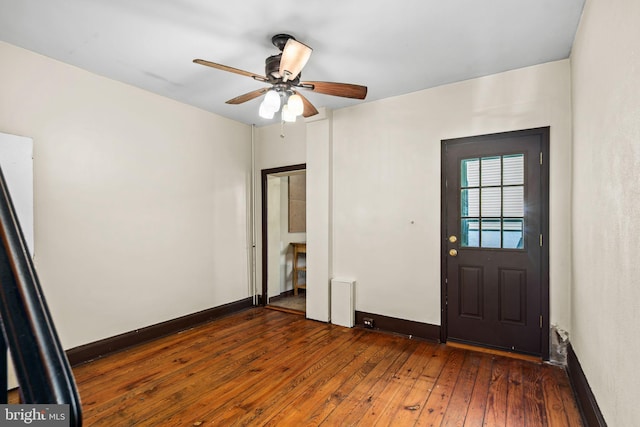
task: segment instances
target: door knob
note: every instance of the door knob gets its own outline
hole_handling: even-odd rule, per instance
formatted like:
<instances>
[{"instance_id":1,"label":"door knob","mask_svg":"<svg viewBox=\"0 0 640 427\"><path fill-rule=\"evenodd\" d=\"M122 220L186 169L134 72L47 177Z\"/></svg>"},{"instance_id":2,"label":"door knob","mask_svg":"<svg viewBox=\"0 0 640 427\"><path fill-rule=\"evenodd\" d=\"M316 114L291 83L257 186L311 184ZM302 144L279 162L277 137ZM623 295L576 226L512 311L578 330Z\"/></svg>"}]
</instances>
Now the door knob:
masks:
<instances>
[{"instance_id":1,"label":"door knob","mask_svg":"<svg viewBox=\"0 0 640 427\"><path fill-rule=\"evenodd\" d=\"M455 243L457 241L457 237L455 235L451 235L452 236L449 236L448 240L450 241L448 242Z\"/></svg>"},{"instance_id":2,"label":"door knob","mask_svg":"<svg viewBox=\"0 0 640 427\"><path fill-rule=\"evenodd\" d=\"M456 249L450 249L449 251L449 255L453 257L457 256L458 252Z\"/></svg>"}]
</instances>

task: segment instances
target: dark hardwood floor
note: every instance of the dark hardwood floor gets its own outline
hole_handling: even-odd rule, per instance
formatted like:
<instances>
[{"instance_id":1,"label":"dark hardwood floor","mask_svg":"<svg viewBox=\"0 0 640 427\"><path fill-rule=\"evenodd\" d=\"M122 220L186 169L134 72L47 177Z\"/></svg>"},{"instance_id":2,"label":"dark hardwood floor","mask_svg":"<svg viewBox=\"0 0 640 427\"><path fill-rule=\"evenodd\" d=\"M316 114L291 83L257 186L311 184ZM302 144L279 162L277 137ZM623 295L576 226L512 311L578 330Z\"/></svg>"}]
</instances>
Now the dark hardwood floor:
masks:
<instances>
[{"instance_id":1,"label":"dark hardwood floor","mask_svg":"<svg viewBox=\"0 0 640 427\"><path fill-rule=\"evenodd\" d=\"M74 368L84 410L84 426L197 426L202 425L307 426L581 426L581 419L565 371L558 367L483 353L356 328L350 329L308 320L301 316L257 307L184 332L148 343Z\"/></svg>"}]
</instances>

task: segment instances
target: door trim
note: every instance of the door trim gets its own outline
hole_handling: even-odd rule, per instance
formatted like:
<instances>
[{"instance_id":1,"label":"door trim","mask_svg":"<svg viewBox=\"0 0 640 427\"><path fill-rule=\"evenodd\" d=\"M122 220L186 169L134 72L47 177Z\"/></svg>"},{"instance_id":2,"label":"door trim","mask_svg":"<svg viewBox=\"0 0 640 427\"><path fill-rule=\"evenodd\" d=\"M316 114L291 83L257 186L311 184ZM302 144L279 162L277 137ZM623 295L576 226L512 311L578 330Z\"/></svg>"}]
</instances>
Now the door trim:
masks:
<instances>
[{"instance_id":1,"label":"door trim","mask_svg":"<svg viewBox=\"0 0 640 427\"><path fill-rule=\"evenodd\" d=\"M267 197L267 176L273 174L306 170L306 163L300 164L267 169L261 169L261 226L262 230L261 232L262 240L261 244L262 260L262 293L259 297L259 305L263 306L267 306L268 284L268 249L267 226L268 222Z\"/></svg>"},{"instance_id":2,"label":"door trim","mask_svg":"<svg viewBox=\"0 0 640 427\"><path fill-rule=\"evenodd\" d=\"M544 361L549 359L549 333L550 329L549 316L549 244L550 240L549 231L549 174L550 170L549 163L550 126L523 130L441 140L441 319L440 338L441 342L446 343L448 337L447 318L447 290L446 281L448 253L446 220L447 216L446 195L446 149L448 145L456 144L475 143L517 136L540 135L541 143L542 163L540 173L541 197L541 230L543 237L543 245L541 250L540 275L540 299L542 319L541 355Z\"/></svg>"}]
</instances>

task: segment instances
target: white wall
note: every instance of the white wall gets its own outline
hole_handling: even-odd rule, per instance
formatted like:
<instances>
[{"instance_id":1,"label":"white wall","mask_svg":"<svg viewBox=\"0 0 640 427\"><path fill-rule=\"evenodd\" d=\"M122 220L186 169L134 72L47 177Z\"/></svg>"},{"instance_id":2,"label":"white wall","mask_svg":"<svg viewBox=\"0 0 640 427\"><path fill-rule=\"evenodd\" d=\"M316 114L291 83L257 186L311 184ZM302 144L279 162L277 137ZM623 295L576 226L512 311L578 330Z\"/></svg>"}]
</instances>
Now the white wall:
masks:
<instances>
[{"instance_id":1,"label":"white wall","mask_svg":"<svg viewBox=\"0 0 640 427\"><path fill-rule=\"evenodd\" d=\"M90 73L4 43L0 43L0 132L29 136L34 140L35 265L64 347L69 348L244 298L249 296L247 265L247 218L250 177L250 127Z\"/></svg>"},{"instance_id":2,"label":"white wall","mask_svg":"<svg viewBox=\"0 0 640 427\"><path fill-rule=\"evenodd\" d=\"M640 188L638 174L640 167L640 27L640 3L636 0L589 0L586 4L571 57L572 69L574 121L573 266L574 276L572 290L573 305L571 342L608 425L617 426L637 425L640 418L640 374L637 368L636 356L640 351L639 331L640 325L640 263L638 259L640 248Z\"/></svg>"},{"instance_id":3,"label":"white wall","mask_svg":"<svg viewBox=\"0 0 640 427\"><path fill-rule=\"evenodd\" d=\"M333 272L336 277L356 278L356 310L440 325L440 214L441 140L445 139L546 126L551 126L550 161L551 186L550 203L550 279L551 321L568 330L570 309L569 296L571 248L570 221L571 136L570 63L565 60L498 74L333 111Z\"/></svg>"},{"instance_id":4,"label":"white wall","mask_svg":"<svg viewBox=\"0 0 640 427\"><path fill-rule=\"evenodd\" d=\"M306 163L306 126L303 120L299 119L294 123L286 123L283 129L279 122L263 127L255 128L255 138L256 164L258 179L260 170ZM284 138L280 137L284 133Z\"/></svg>"}]
</instances>

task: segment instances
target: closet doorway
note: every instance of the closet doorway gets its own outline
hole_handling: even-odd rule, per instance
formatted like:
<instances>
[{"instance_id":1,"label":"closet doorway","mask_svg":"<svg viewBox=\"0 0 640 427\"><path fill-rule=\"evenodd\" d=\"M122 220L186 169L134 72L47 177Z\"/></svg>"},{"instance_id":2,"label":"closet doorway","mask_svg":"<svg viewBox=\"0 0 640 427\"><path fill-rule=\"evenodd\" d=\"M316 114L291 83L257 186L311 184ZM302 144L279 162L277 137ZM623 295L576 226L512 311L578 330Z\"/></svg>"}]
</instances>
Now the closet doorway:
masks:
<instances>
[{"instance_id":1,"label":"closet doorway","mask_svg":"<svg viewBox=\"0 0 640 427\"><path fill-rule=\"evenodd\" d=\"M284 167L262 170L261 177L262 211L262 304L275 309L302 314L306 314L306 163Z\"/></svg>"}]
</instances>

